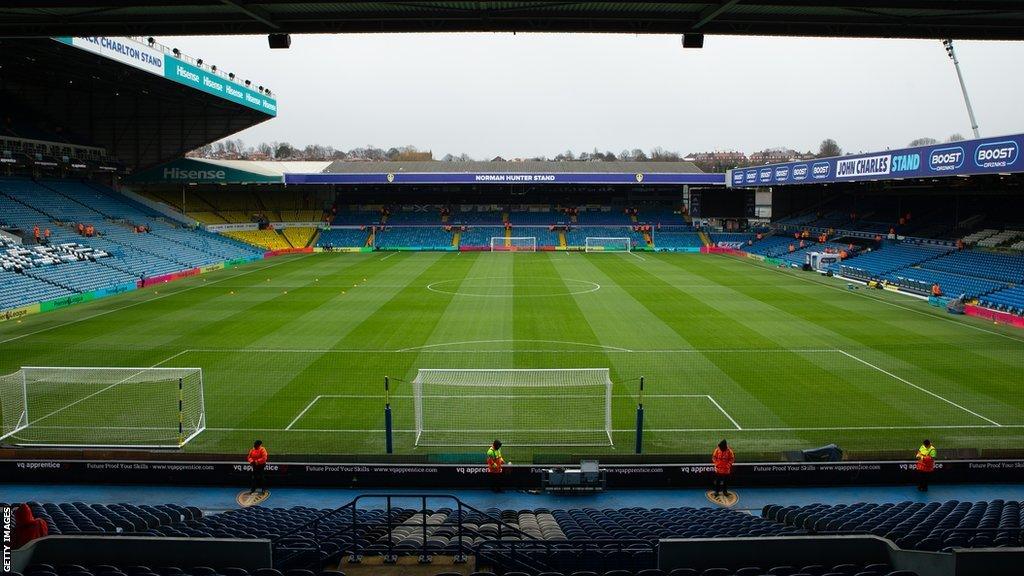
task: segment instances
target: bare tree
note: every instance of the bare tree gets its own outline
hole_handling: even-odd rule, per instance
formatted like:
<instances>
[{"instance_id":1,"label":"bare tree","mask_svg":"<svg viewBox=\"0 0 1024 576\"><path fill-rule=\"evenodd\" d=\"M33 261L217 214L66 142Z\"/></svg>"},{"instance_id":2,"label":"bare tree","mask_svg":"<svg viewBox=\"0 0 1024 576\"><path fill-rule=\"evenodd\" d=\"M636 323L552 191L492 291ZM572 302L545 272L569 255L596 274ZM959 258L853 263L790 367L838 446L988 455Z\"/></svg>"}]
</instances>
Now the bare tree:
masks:
<instances>
[{"instance_id":1,"label":"bare tree","mask_svg":"<svg viewBox=\"0 0 1024 576\"><path fill-rule=\"evenodd\" d=\"M948 137L946 141L949 142L957 142L965 140L965 138L962 134L958 133L954 133Z\"/></svg>"},{"instance_id":2,"label":"bare tree","mask_svg":"<svg viewBox=\"0 0 1024 576\"><path fill-rule=\"evenodd\" d=\"M829 138L822 141L819 147L817 157L821 158L839 156L842 154L842 149L834 139Z\"/></svg>"},{"instance_id":3,"label":"bare tree","mask_svg":"<svg viewBox=\"0 0 1024 576\"><path fill-rule=\"evenodd\" d=\"M910 147L928 146L933 145L939 143L937 139L929 137L923 137L912 140L908 145Z\"/></svg>"}]
</instances>

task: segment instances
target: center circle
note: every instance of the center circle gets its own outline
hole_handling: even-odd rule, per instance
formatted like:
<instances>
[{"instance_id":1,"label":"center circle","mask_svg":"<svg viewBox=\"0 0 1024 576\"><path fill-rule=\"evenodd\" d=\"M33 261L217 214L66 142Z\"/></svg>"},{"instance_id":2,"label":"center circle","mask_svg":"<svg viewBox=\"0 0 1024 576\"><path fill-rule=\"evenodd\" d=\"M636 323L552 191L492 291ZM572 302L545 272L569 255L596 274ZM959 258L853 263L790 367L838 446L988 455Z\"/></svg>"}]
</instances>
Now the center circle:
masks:
<instances>
[{"instance_id":1,"label":"center circle","mask_svg":"<svg viewBox=\"0 0 1024 576\"><path fill-rule=\"evenodd\" d=\"M591 293L601 289L601 285L590 281L553 277L532 277L517 282L510 277L482 277L480 278L455 279L433 282L425 287L432 292L451 295L500 298L545 297L567 296Z\"/></svg>"}]
</instances>

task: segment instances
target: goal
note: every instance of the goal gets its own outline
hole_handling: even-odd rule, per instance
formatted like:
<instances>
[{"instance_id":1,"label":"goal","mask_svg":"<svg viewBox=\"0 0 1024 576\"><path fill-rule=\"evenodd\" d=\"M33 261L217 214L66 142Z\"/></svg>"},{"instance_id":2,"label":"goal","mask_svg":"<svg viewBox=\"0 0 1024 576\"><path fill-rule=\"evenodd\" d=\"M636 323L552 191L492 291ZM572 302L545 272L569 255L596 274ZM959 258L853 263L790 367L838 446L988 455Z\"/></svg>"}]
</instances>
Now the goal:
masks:
<instances>
[{"instance_id":1,"label":"goal","mask_svg":"<svg viewBox=\"0 0 1024 576\"><path fill-rule=\"evenodd\" d=\"M627 237L586 237L585 242L585 252L630 252L632 247L631 239Z\"/></svg>"},{"instance_id":2,"label":"goal","mask_svg":"<svg viewBox=\"0 0 1024 576\"><path fill-rule=\"evenodd\" d=\"M27 446L121 448L181 448L206 428L202 370L198 368L32 367L24 367L13 374L0 377L0 415L4 419L0 428L0 440L10 444Z\"/></svg>"},{"instance_id":3,"label":"goal","mask_svg":"<svg viewBox=\"0 0 1024 576\"><path fill-rule=\"evenodd\" d=\"M414 381L415 446L487 446L496 438L511 446L613 446L611 408L612 386L608 368L579 368L575 369L420 369Z\"/></svg>"},{"instance_id":4,"label":"goal","mask_svg":"<svg viewBox=\"0 0 1024 576\"><path fill-rule=\"evenodd\" d=\"M536 237L512 237L508 238L502 236L498 237L491 237L490 246L491 251L524 252L536 252L537 241Z\"/></svg>"}]
</instances>

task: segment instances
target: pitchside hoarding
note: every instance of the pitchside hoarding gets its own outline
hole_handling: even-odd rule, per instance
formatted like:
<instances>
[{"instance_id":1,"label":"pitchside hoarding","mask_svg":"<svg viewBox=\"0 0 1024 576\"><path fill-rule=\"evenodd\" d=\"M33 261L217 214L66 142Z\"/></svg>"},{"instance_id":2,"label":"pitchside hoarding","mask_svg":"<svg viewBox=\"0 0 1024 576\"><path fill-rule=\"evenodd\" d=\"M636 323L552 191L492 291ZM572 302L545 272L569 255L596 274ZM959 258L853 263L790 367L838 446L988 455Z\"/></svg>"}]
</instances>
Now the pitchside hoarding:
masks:
<instances>
[{"instance_id":1,"label":"pitchside hoarding","mask_svg":"<svg viewBox=\"0 0 1024 576\"><path fill-rule=\"evenodd\" d=\"M517 172L485 173L397 173L335 173L285 174L285 184L497 184L642 184L705 185L721 185L725 183L723 174L686 173L521 173Z\"/></svg>"},{"instance_id":2,"label":"pitchside hoarding","mask_svg":"<svg viewBox=\"0 0 1024 576\"><path fill-rule=\"evenodd\" d=\"M926 178L1019 172L1024 171L1024 158L1022 154L1024 135L1013 135L932 145L928 146L815 160L794 162L732 170L727 173L727 182L730 187L755 187L913 178Z\"/></svg>"},{"instance_id":3,"label":"pitchside hoarding","mask_svg":"<svg viewBox=\"0 0 1024 576\"><path fill-rule=\"evenodd\" d=\"M273 116L277 115L277 104L275 99L243 85L239 84L132 39L121 37L60 37L54 39L64 44L93 53L135 68L237 103Z\"/></svg>"}]
</instances>

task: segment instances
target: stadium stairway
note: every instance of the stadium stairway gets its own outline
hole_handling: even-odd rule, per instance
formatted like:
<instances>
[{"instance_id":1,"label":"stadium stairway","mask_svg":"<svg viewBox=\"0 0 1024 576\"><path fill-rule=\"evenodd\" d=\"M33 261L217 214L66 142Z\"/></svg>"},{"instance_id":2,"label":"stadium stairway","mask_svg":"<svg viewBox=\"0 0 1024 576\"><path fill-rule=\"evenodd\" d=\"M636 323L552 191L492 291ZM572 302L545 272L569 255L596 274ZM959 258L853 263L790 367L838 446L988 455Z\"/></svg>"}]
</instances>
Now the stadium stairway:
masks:
<instances>
[{"instance_id":1,"label":"stadium stairway","mask_svg":"<svg viewBox=\"0 0 1024 576\"><path fill-rule=\"evenodd\" d=\"M710 238L707 233L702 230L698 230L697 233L700 239L704 246L709 246L713 245Z\"/></svg>"}]
</instances>

